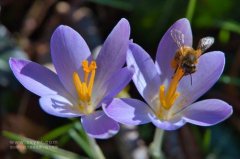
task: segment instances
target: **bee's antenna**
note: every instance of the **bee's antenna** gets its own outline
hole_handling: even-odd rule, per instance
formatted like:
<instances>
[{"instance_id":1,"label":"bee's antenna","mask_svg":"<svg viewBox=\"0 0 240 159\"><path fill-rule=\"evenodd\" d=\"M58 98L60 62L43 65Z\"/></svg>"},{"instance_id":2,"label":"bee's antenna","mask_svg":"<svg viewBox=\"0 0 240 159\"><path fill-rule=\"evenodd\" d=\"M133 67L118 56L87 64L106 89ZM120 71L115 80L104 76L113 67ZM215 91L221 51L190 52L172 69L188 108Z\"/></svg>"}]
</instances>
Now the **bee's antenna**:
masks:
<instances>
[{"instance_id":1,"label":"bee's antenna","mask_svg":"<svg viewBox=\"0 0 240 159\"><path fill-rule=\"evenodd\" d=\"M191 87L192 85L192 74L190 74L191 82Z\"/></svg>"}]
</instances>

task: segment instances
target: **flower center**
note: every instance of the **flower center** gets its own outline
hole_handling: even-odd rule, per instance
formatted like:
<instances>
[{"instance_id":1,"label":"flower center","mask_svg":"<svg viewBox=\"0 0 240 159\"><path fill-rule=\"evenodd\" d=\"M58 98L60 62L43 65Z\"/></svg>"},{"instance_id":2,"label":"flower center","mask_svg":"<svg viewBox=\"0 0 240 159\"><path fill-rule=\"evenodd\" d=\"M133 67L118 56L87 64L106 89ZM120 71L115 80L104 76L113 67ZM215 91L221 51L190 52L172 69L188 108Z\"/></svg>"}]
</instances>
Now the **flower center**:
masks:
<instances>
[{"instance_id":1,"label":"flower center","mask_svg":"<svg viewBox=\"0 0 240 159\"><path fill-rule=\"evenodd\" d=\"M173 76L169 86L167 90L165 90L165 86L163 85L160 86L159 90L159 94L160 106L158 106L157 111L157 116L162 119L164 117L165 111L167 111L171 108L178 97L179 97L180 93L176 91L178 90L177 89L179 82L184 75L184 70L180 67L178 67L174 75Z\"/></svg>"},{"instance_id":2,"label":"flower center","mask_svg":"<svg viewBox=\"0 0 240 159\"><path fill-rule=\"evenodd\" d=\"M86 114L89 114L93 112L93 107L92 109L91 102L92 90L93 88L96 71L97 66L95 61L91 61L91 62L89 65L87 60L84 60L82 63L82 68L84 72L84 78L82 81L78 74L79 73L75 72L73 74L73 82L77 92L79 100L79 105L80 111Z\"/></svg>"}]
</instances>

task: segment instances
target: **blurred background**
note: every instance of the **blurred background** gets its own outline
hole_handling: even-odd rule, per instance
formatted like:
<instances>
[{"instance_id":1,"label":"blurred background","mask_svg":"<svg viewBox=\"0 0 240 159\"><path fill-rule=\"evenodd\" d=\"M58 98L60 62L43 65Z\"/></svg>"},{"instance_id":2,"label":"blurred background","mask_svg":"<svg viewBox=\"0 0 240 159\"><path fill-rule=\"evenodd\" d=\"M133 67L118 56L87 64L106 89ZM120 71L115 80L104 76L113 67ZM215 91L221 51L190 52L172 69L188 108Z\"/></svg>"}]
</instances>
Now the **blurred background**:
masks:
<instances>
[{"instance_id":1,"label":"blurred background","mask_svg":"<svg viewBox=\"0 0 240 159\"><path fill-rule=\"evenodd\" d=\"M200 98L218 98L226 101L233 106L234 113L228 120L215 126L206 128L194 126L188 124L176 131L167 132L164 134L163 151L167 159L240 159L240 61L240 1L235 0L192 0L80 0L59 1L55 0L0 0L0 116L0 128L35 140L43 139L56 142L51 144L85 157L89 155L77 134L83 132L78 119L69 120L51 116L42 111L38 103L38 97L23 88L10 71L8 64L9 57L15 57L32 60L52 68L49 49L49 42L54 29L61 24L69 25L80 33L84 38L93 52L97 50L116 23L123 17L128 19L132 28L131 37L134 41L139 44L154 58L159 41L167 29L178 19L186 17L191 21L194 40L194 48L202 37L209 36L215 37L215 44L207 51L219 50L224 51L226 58L226 66L223 75L213 88ZM147 148L153 137L155 127L150 124L137 127L123 127L118 135L108 140L97 140L107 158L122 159L148 159ZM24 159L39 158L44 159L51 158L53 152L42 151L38 149L27 150L22 144L11 150L11 140L7 139L6 135L0 137L0 158L7 159L17 158ZM132 97L141 99L132 82L127 90ZM126 93L120 94L125 97Z\"/></svg>"}]
</instances>

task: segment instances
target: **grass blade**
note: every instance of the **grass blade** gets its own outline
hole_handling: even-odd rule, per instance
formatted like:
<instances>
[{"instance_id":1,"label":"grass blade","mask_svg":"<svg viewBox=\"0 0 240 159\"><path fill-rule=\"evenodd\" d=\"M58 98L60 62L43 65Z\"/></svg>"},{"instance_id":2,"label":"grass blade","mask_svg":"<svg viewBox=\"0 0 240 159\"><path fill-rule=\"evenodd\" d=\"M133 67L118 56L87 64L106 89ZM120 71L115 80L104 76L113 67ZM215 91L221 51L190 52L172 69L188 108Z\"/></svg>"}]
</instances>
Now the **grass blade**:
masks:
<instances>
[{"instance_id":1,"label":"grass blade","mask_svg":"<svg viewBox=\"0 0 240 159\"><path fill-rule=\"evenodd\" d=\"M56 146L52 146L44 143L40 141L35 140L27 138L17 134L8 131L4 131L3 130L2 135L11 140L23 143L26 147L28 149L37 153L50 157L58 159L82 159L85 157L82 157L72 152L61 149Z\"/></svg>"},{"instance_id":2,"label":"grass blade","mask_svg":"<svg viewBox=\"0 0 240 159\"><path fill-rule=\"evenodd\" d=\"M56 138L67 133L68 133L68 132L74 125L74 123L70 124L68 124L57 128L51 131L42 137L41 136L41 140L51 140Z\"/></svg>"},{"instance_id":3,"label":"grass blade","mask_svg":"<svg viewBox=\"0 0 240 159\"><path fill-rule=\"evenodd\" d=\"M89 143L80 136L75 129L71 129L70 131L69 129L69 134L72 139L80 146L89 157L93 158L94 156L94 155L90 147Z\"/></svg>"}]
</instances>

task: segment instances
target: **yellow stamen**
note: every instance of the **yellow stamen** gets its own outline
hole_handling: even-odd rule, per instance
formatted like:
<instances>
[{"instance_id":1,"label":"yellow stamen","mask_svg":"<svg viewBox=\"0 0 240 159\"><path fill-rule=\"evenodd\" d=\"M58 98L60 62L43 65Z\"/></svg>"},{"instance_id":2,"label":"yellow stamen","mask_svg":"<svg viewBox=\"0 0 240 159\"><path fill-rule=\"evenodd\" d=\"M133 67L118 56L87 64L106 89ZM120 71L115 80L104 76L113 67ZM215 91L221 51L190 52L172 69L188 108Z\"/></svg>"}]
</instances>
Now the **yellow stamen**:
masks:
<instances>
[{"instance_id":1,"label":"yellow stamen","mask_svg":"<svg viewBox=\"0 0 240 159\"><path fill-rule=\"evenodd\" d=\"M94 82L95 76L96 71L95 71L97 67L96 62L94 61L92 61L90 67L91 72L92 70L90 80L88 86L89 94L91 95L92 94L92 90Z\"/></svg>"},{"instance_id":2,"label":"yellow stamen","mask_svg":"<svg viewBox=\"0 0 240 159\"><path fill-rule=\"evenodd\" d=\"M179 81L180 81L184 74L184 71L180 68L179 67L176 71L176 72L173 77L170 83L170 85L166 96L168 101L171 100L172 96L174 96L175 93L178 86Z\"/></svg>"},{"instance_id":3,"label":"yellow stamen","mask_svg":"<svg viewBox=\"0 0 240 159\"><path fill-rule=\"evenodd\" d=\"M85 60L82 62L82 66L84 73L84 82L87 83L88 79L88 77L90 70L88 66L88 62L89 61Z\"/></svg>"},{"instance_id":4,"label":"yellow stamen","mask_svg":"<svg viewBox=\"0 0 240 159\"><path fill-rule=\"evenodd\" d=\"M76 89L76 91L78 95L80 104L79 107L80 111L81 111L88 113L92 113L89 111L93 109L91 108L87 108L87 106L89 106L91 102L92 90L93 88L96 71L97 66L95 61L92 61L90 65L89 64L87 60L84 60L82 63L82 68L84 72L84 81L81 81L81 80L77 72L74 72L73 75L73 83ZM89 79L89 77L90 73L91 75Z\"/></svg>"},{"instance_id":5,"label":"yellow stamen","mask_svg":"<svg viewBox=\"0 0 240 159\"><path fill-rule=\"evenodd\" d=\"M165 86L163 85L161 85L159 91L160 102L163 107L166 107L165 94Z\"/></svg>"},{"instance_id":6,"label":"yellow stamen","mask_svg":"<svg viewBox=\"0 0 240 159\"><path fill-rule=\"evenodd\" d=\"M87 83L88 79L89 72L85 72L84 77L84 82Z\"/></svg>"},{"instance_id":7,"label":"yellow stamen","mask_svg":"<svg viewBox=\"0 0 240 159\"><path fill-rule=\"evenodd\" d=\"M180 93L176 91L178 90L177 89L179 82L183 76L184 75L184 71L180 68L178 68L175 73L174 76L173 76L168 89L166 93L165 90L165 86L163 85L160 86L159 91L159 97L161 106L165 109L168 110L170 109L178 97L179 97ZM159 109L158 111L160 111Z\"/></svg>"},{"instance_id":8,"label":"yellow stamen","mask_svg":"<svg viewBox=\"0 0 240 159\"><path fill-rule=\"evenodd\" d=\"M89 96L87 87L86 83L83 83L83 96L82 94L83 98L83 101L85 101L89 102L90 100L90 96Z\"/></svg>"},{"instance_id":9,"label":"yellow stamen","mask_svg":"<svg viewBox=\"0 0 240 159\"><path fill-rule=\"evenodd\" d=\"M81 97L83 91L82 87L83 89L82 84L82 83L80 79L80 78L76 72L74 72L73 75L73 82L79 97Z\"/></svg>"},{"instance_id":10,"label":"yellow stamen","mask_svg":"<svg viewBox=\"0 0 240 159\"><path fill-rule=\"evenodd\" d=\"M87 60L83 60L82 63L83 70L86 69L88 69L88 61Z\"/></svg>"},{"instance_id":11,"label":"yellow stamen","mask_svg":"<svg viewBox=\"0 0 240 159\"><path fill-rule=\"evenodd\" d=\"M176 100L180 95L179 91L178 93L177 91L173 96L169 102L169 106L170 104L172 106Z\"/></svg>"}]
</instances>

